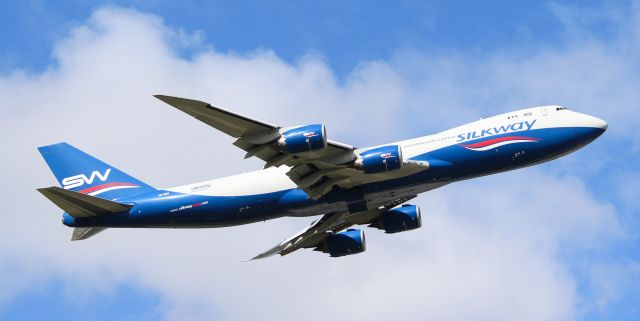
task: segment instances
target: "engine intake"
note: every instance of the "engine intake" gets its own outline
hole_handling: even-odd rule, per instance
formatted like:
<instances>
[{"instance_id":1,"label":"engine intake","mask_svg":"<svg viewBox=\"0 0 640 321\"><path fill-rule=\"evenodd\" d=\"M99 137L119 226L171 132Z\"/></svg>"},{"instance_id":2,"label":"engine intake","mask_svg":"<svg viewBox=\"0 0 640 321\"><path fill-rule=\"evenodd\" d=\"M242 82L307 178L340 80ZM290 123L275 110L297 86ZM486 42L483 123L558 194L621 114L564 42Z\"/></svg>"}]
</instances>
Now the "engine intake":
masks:
<instances>
[{"instance_id":1,"label":"engine intake","mask_svg":"<svg viewBox=\"0 0 640 321\"><path fill-rule=\"evenodd\" d=\"M416 229L422 226L420 210L418 206L406 204L382 213L378 221L371 225L383 229L384 229L386 233L396 233Z\"/></svg>"},{"instance_id":2,"label":"engine intake","mask_svg":"<svg viewBox=\"0 0 640 321\"><path fill-rule=\"evenodd\" d=\"M297 153L308 152L325 148L327 144L326 128L321 124L315 124L313 125L308 125L295 128L284 131L276 143L284 153Z\"/></svg>"},{"instance_id":3,"label":"engine intake","mask_svg":"<svg viewBox=\"0 0 640 321\"><path fill-rule=\"evenodd\" d=\"M357 229L348 229L345 231L328 235L322 245L316 250L320 250L324 253L329 253L331 257L337 257L356 254L364 252L366 249L366 242L363 230Z\"/></svg>"},{"instance_id":4,"label":"engine intake","mask_svg":"<svg viewBox=\"0 0 640 321\"><path fill-rule=\"evenodd\" d=\"M390 145L376 148L363 152L358 156L354 162L354 166L358 169L363 170L366 174L384 172L396 170L401 168L403 163L402 152L400 146L396 145Z\"/></svg>"}]
</instances>

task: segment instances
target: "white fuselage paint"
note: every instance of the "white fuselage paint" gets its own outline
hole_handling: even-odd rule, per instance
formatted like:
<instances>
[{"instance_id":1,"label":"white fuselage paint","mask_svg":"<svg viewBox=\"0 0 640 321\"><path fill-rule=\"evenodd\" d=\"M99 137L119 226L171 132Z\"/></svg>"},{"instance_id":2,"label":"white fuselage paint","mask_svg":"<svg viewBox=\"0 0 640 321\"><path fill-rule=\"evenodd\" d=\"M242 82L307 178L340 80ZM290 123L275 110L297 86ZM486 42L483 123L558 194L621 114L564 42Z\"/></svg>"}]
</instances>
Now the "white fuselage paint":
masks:
<instances>
[{"instance_id":1,"label":"white fuselage paint","mask_svg":"<svg viewBox=\"0 0 640 321\"><path fill-rule=\"evenodd\" d=\"M498 128L507 124L523 123L512 127L506 132L515 134L528 129L536 129L570 127L596 127L607 126L604 122L598 118L564 109L558 110L559 106L552 105L519 110L483 119L447 130L435 134L367 148L368 149L389 145L400 145L405 159L406 159L448 146L463 143L468 140L460 141L459 135L472 132L480 133L488 128ZM286 174L290 168L284 165L206 181L167 189L174 192L211 196L237 196L263 194L292 189L297 187ZM422 186L410 187L412 195L434 188L426 184ZM491 136L496 133L489 133L487 137Z\"/></svg>"}]
</instances>

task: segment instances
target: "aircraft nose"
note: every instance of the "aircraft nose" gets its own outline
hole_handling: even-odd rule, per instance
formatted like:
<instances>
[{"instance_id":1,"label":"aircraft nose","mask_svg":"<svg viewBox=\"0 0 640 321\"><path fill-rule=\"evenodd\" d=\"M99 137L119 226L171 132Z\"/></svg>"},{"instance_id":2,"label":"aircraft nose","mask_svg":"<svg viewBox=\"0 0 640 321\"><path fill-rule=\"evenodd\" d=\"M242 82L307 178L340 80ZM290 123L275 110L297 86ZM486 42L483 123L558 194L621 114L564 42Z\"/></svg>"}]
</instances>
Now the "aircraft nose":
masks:
<instances>
[{"instance_id":1,"label":"aircraft nose","mask_svg":"<svg viewBox=\"0 0 640 321\"><path fill-rule=\"evenodd\" d=\"M574 132L580 144L584 144L588 143L592 141L601 135L607 130L608 126L607 122L599 118L592 116L584 114L579 115L577 123L578 127L574 128Z\"/></svg>"},{"instance_id":2,"label":"aircraft nose","mask_svg":"<svg viewBox=\"0 0 640 321\"><path fill-rule=\"evenodd\" d=\"M589 116L587 120L587 126L589 127L601 129L604 131L607 130L608 126L608 123L605 121L599 118L591 116Z\"/></svg>"}]
</instances>

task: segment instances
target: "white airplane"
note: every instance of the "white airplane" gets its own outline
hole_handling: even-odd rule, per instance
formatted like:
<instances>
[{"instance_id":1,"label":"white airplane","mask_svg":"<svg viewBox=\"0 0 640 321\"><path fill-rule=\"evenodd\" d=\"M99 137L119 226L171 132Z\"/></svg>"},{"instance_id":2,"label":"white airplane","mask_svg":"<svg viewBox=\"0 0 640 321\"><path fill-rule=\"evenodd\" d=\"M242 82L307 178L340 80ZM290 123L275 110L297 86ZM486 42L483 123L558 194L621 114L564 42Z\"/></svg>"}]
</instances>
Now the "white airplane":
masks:
<instances>
[{"instance_id":1,"label":"white airplane","mask_svg":"<svg viewBox=\"0 0 640 321\"><path fill-rule=\"evenodd\" d=\"M276 254L285 255L302 248L311 248L334 257L362 253L366 247L364 232L353 226L366 225L392 233L416 229L422 225L419 206L404 203L424 192L458 181L542 163L570 153L590 143L607 129L606 121L557 106L545 106L519 110L484 119L431 135L372 147L359 148L327 139L326 128L321 124L281 127L230 112L201 101L161 95L156 95L158 99L235 138L234 144L246 152L245 158L256 157L265 161L264 169L252 172L171 188L156 189L65 143L42 147L38 149L61 185L38 190L64 211L62 223L74 228L72 240L86 239L107 228L126 227L160 227L183 228L222 227L249 223L287 216L322 216L301 231L254 258L263 258Z\"/></svg>"}]
</instances>

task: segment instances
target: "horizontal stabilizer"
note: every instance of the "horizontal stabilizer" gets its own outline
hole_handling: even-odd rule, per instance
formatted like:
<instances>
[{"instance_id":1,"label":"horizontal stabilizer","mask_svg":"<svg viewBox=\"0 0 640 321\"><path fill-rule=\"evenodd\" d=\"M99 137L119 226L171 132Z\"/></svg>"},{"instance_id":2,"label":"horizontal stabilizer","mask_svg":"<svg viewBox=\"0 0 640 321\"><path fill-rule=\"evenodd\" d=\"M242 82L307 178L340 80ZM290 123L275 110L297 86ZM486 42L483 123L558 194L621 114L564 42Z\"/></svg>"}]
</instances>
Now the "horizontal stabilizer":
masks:
<instances>
[{"instance_id":1,"label":"horizontal stabilizer","mask_svg":"<svg viewBox=\"0 0 640 321\"><path fill-rule=\"evenodd\" d=\"M59 187L40 188L37 190L59 207L70 215L75 218L91 217L96 216L121 212L126 211L132 207L132 205L119 203L101 198L67 190Z\"/></svg>"},{"instance_id":2,"label":"horizontal stabilizer","mask_svg":"<svg viewBox=\"0 0 640 321\"><path fill-rule=\"evenodd\" d=\"M101 232L105 230L107 228L99 227L75 227L73 231L72 237L71 240L73 241L86 239Z\"/></svg>"}]
</instances>

